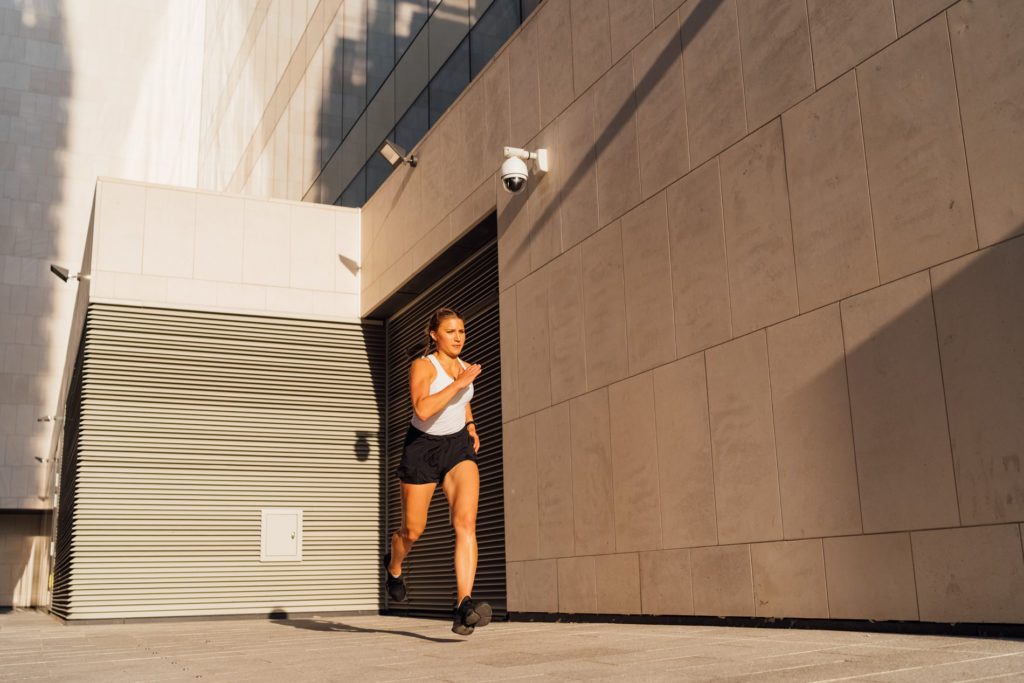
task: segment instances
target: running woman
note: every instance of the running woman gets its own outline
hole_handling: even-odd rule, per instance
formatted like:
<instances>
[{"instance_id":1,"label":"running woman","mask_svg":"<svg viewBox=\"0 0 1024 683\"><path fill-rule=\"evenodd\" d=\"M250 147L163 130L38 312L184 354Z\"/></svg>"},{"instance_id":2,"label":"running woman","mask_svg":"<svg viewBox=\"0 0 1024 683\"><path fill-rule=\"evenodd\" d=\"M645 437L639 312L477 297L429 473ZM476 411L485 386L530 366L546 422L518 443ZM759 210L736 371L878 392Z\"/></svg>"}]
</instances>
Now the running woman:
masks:
<instances>
[{"instance_id":1,"label":"running woman","mask_svg":"<svg viewBox=\"0 0 1024 683\"><path fill-rule=\"evenodd\" d=\"M476 627L488 625L493 611L486 602L474 601L471 596L477 565L476 519L479 497L479 473L476 458L480 445L470 405L473 394L473 381L481 372L481 365L464 363L460 358L465 341L464 323L460 315L450 308L440 308L431 315L426 328L429 339L426 351L435 350L413 361L410 371L410 391L414 413L405 439L403 453L397 472L401 487L402 527L391 537L390 552L384 556L385 587L392 601L401 602L408 597L401 564L425 529L429 505L437 484L441 483L448 502L456 539L454 560L458 591L452 631L460 635L470 635Z\"/></svg>"}]
</instances>

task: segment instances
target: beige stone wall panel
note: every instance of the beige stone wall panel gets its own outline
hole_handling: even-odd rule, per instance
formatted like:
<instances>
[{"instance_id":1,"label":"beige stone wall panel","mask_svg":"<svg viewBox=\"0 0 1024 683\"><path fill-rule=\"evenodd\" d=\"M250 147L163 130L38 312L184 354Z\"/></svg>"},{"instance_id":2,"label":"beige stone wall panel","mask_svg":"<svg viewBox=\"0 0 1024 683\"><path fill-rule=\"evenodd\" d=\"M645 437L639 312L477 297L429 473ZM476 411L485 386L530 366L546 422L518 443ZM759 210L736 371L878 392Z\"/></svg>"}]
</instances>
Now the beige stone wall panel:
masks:
<instances>
[{"instance_id":1,"label":"beige stone wall panel","mask_svg":"<svg viewBox=\"0 0 1024 683\"><path fill-rule=\"evenodd\" d=\"M616 63L654 29L653 5L648 2L637 3L633 0L609 0L609 11L611 62Z\"/></svg>"},{"instance_id":2,"label":"beige stone wall panel","mask_svg":"<svg viewBox=\"0 0 1024 683\"><path fill-rule=\"evenodd\" d=\"M737 0L738 17L748 128L754 129L781 113L815 90L806 0Z\"/></svg>"},{"instance_id":3,"label":"beige stone wall panel","mask_svg":"<svg viewBox=\"0 0 1024 683\"><path fill-rule=\"evenodd\" d=\"M530 213L528 204L532 190L531 184L518 194L513 195L504 190L500 177L497 173L495 177L497 200L499 287L504 289L518 282L530 273L530 248L531 230Z\"/></svg>"},{"instance_id":4,"label":"beige stone wall panel","mask_svg":"<svg viewBox=\"0 0 1024 683\"><path fill-rule=\"evenodd\" d=\"M634 81L641 195L646 199L689 171L689 155L682 60L679 38L678 15L672 14L638 45L634 53Z\"/></svg>"},{"instance_id":5,"label":"beige stone wall panel","mask_svg":"<svg viewBox=\"0 0 1024 683\"><path fill-rule=\"evenodd\" d=\"M655 409L653 379L651 373L646 373L609 386L611 456L612 461L616 548L618 552L659 549L662 540L659 460L655 424Z\"/></svg>"},{"instance_id":6,"label":"beige stone wall panel","mask_svg":"<svg viewBox=\"0 0 1024 683\"><path fill-rule=\"evenodd\" d=\"M670 251L672 267L673 300L677 355L686 356L732 338L731 310L719 171L717 159L692 172L667 190Z\"/></svg>"},{"instance_id":7,"label":"beige stone wall panel","mask_svg":"<svg viewBox=\"0 0 1024 683\"><path fill-rule=\"evenodd\" d=\"M632 54L611 68L594 86L594 121L598 202L598 224L604 226L638 204L640 200L640 183L632 59Z\"/></svg>"},{"instance_id":8,"label":"beige stone wall panel","mask_svg":"<svg viewBox=\"0 0 1024 683\"><path fill-rule=\"evenodd\" d=\"M574 92L577 97L591 86L611 65L611 37L608 0L571 0L571 36ZM564 35L563 40L569 37Z\"/></svg>"},{"instance_id":9,"label":"beige stone wall panel","mask_svg":"<svg viewBox=\"0 0 1024 683\"><path fill-rule=\"evenodd\" d=\"M624 216L621 222L624 270L626 329L629 373L634 374L674 360L676 356L675 325L673 317L672 276L667 220L667 207L665 193L660 193Z\"/></svg>"},{"instance_id":10,"label":"beige stone wall panel","mask_svg":"<svg viewBox=\"0 0 1024 683\"><path fill-rule=\"evenodd\" d=\"M767 332L773 413L779 468L779 481L785 537L789 539L861 533L862 528L841 319L838 305L833 305L769 328Z\"/></svg>"},{"instance_id":11,"label":"beige stone wall panel","mask_svg":"<svg viewBox=\"0 0 1024 683\"><path fill-rule=\"evenodd\" d=\"M762 331L711 349L706 353L709 404L719 542L726 543L778 540L783 536L778 473L774 436L766 338Z\"/></svg>"},{"instance_id":12,"label":"beige stone wall panel","mask_svg":"<svg viewBox=\"0 0 1024 683\"><path fill-rule=\"evenodd\" d=\"M535 414L536 433L539 535L539 552L541 557L569 557L575 555L574 538L572 453L570 433L570 409L567 401Z\"/></svg>"},{"instance_id":13,"label":"beige stone wall panel","mask_svg":"<svg viewBox=\"0 0 1024 683\"><path fill-rule=\"evenodd\" d=\"M695 615L716 616L755 616L750 545L732 545L692 549L690 555L692 571L694 610Z\"/></svg>"},{"instance_id":14,"label":"beige stone wall panel","mask_svg":"<svg viewBox=\"0 0 1024 683\"><path fill-rule=\"evenodd\" d=\"M543 63L546 71L551 65L542 62L539 53L539 34L542 29L541 24L536 21L529 21L521 30L519 36L508 44L508 53L510 90L514 95L516 106L510 109L510 143L521 147L541 130L541 116L539 66Z\"/></svg>"},{"instance_id":15,"label":"beige stone wall panel","mask_svg":"<svg viewBox=\"0 0 1024 683\"><path fill-rule=\"evenodd\" d=\"M704 354L697 354L656 369L653 373L655 414L662 523L662 548L680 548L715 545L718 541L716 518L714 476L712 458Z\"/></svg>"},{"instance_id":16,"label":"beige stone wall panel","mask_svg":"<svg viewBox=\"0 0 1024 683\"><path fill-rule=\"evenodd\" d=\"M892 0L862 0L858 3L845 0L808 0L808 8L815 77L818 87L823 86L895 40L897 36Z\"/></svg>"},{"instance_id":17,"label":"beige stone wall panel","mask_svg":"<svg viewBox=\"0 0 1024 683\"><path fill-rule=\"evenodd\" d=\"M592 614L597 613L597 578L595 560L593 556L570 558L558 558L557 563L558 587L558 611L564 613L575 613Z\"/></svg>"},{"instance_id":18,"label":"beige stone wall panel","mask_svg":"<svg viewBox=\"0 0 1024 683\"><path fill-rule=\"evenodd\" d=\"M826 589L825 568L821 539L805 540L755 544L750 546L754 591L755 616L763 617L829 618Z\"/></svg>"},{"instance_id":19,"label":"beige stone wall panel","mask_svg":"<svg viewBox=\"0 0 1024 683\"><path fill-rule=\"evenodd\" d=\"M506 531L505 537L506 557L509 561L519 561L539 558L539 520L536 434L534 418L530 415L504 424L502 432L503 440L502 448L504 464L504 492Z\"/></svg>"},{"instance_id":20,"label":"beige stone wall panel","mask_svg":"<svg viewBox=\"0 0 1024 683\"><path fill-rule=\"evenodd\" d=\"M857 70L880 278L885 283L976 249L977 243L947 26L942 15L861 65Z\"/></svg>"},{"instance_id":21,"label":"beige stone wall panel","mask_svg":"<svg viewBox=\"0 0 1024 683\"><path fill-rule=\"evenodd\" d=\"M588 389L594 389L627 377L626 318L624 284L624 269L620 226L617 221L589 239L582 245L582 262L586 369Z\"/></svg>"},{"instance_id":22,"label":"beige stone wall panel","mask_svg":"<svg viewBox=\"0 0 1024 683\"><path fill-rule=\"evenodd\" d=\"M550 334L551 399L554 404L584 393L587 389L581 250L578 245L553 261L547 268L549 279L548 304L548 315Z\"/></svg>"},{"instance_id":23,"label":"beige stone wall panel","mask_svg":"<svg viewBox=\"0 0 1024 683\"><path fill-rule=\"evenodd\" d=\"M607 389L601 389L571 400L570 405L570 425L572 460L572 480L574 543L576 555L615 552L614 496L611 448L608 427L610 420Z\"/></svg>"},{"instance_id":24,"label":"beige stone wall panel","mask_svg":"<svg viewBox=\"0 0 1024 683\"><path fill-rule=\"evenodd\" d=\"M525 593L526 589L524 577L524 562L506 562L506 607L509 612L525 611Z\"/></svg>"},{"instance_id":25,"label":"beige stone wall panel","mask_svg":"<svg viewBox=\"0 0 1024 683\"><path fill-rule=\"evenodd\" d=\"M597 593L597 611L602 614L637 614L641 612L641 595L639 565L639 560L636 553L599 556L594 558L595 562Z\"/></svg>"},{"instance_id":26,"label":"beige stone wall panel","mask_svg":"<svg viewBox=\"0 0 1024 683\"><path fill-rule=\"evenodd\" d=\"M828 593L829 617L835 619L919 620L912 552L909 533L825 538L823 542Z\"/></svg>"},{"instance_id":27,"label":"beige stone wall panel","mask_svg":"<svg viewBox=\"0 0 1024 683\"><path fill-rule=\"evenodd\" d=\"M1017 524L914 532L911 536L921 618L925 621L945 622L962 621L977 622L1024 623L1024 558L1022 554L1020 528Z\"/></svg>"},{"instance_id":28,"label":"beige stone wall panel","mask_svg":"<svg viewBox=\"0 0 1024 683\"><path fill-rule=\"evenodd\" d=\"M1024 62L1024 5L1013 0L983 0L957 3L948 13L957 83L979 242L985 246L1024 232L1024 190L1018 180L1024 176L1024 80L1021 73Z\"/></svg>"},{"instance_id":29,"label":"beige stone wall panel","mask_svg":"<svg viewBox=\"0 0 1024 683\"><path fill-rule=\"evenodd\" d=\"M483 99L474 103L467 98L460 102L461 124L459 132L466 149L473 152L460 158L460 163L465 166L464 184L459 191L464 193L466 187L474 187L498 170L503 160L503 147L511 141L511 116L509 58L506 50L490 63L471 88L478 88ZM456 200L462 200L457 193Z\"/></svg>"},{"instance_id":30,"label":"beige stone wall panel","mask_svg":"<svg viewBox=\"0 0 1024 683\"><path fill-rule=\"evenodd\" d=\"M564 171L560 171L560 212L562 236L561 250L566 250L595 232L598 228L596 162L596 155L594 151L594 91L589 91L574 102L557 120L557 136L559 155L551 160L553 164L559 164Z\"/></svg>"},{"instance_id":31,"label":"beige stone wall panel","mask_svg":"<svg viewBox=\"0 0 1024 683\"><path fill-rule=\"evenodd\" d=\"M487 178L471 193L460 202L451 212L452 234L452 241L461 237L473 228L489 214L496 211L498 183L497 184L495 174Z\"/></svg>"},{"instance_id":32,"label":"beige stone wall panel","mask_svg":"<svg viewBox=\"0 0 1024 683\"><path fill-rule=\"evenodd\" d=\"M654 20L657 25L663 22L668 16L676 11L687 0L653 0L653 4Z\"/></svg>"},{"instance_id":33,"label":"beige stone wall panel","mask_svg":"<svg viewBox=\"0 0 1024 683\"><path fill-rule=\"evenodd\" d=\"M733 334L742 335L795 315L799 310L781 121L775 120L721 155L721 174L723 209L732 311Z\"/></svg>"},{"instance_id":34,"label":"beige stone wall panel","mask_svg":"<svg viewBox=\"0 0 1024 683\"><path fill-rule=\"evenodd\" d=\"M551 403L550 331L548 316L549 284L548 269L542 269L521 281L516 287L518 333L516 345L517 357L518 405L523 415L548 407Z\"/></svg>"},{"instance_id":35,"label":"beige stone wall panel","mask_svg":"<svg viewBox=\"0 0 1024 683\"><path fill-rule=\"evenodd\" d=\"M546 126L568 107L574 100L573 43L566 37L571 36L572 30L569 0L550 0L543 2L535 11L538 17L531 23L537 27L537 71L539 99L540 127Z\"/></svg>"},{"instance_id":36,"label":"beige stone wall panel","mask_svg":"<svg viewBox=\"0 0 1024 683\"><path fill-rule=\"evenodd\" d=\"M499 333L501 372L501 406L503 423L515 419L520 415L518 404L518 352L517 348L518 324L516 294L516 288L512 287L499 292L499 314L501 323ZM367 296L364 290L363 297Z\"/></svg>"},{"instance_id":37,"label":"beige stone wall panel","mask_svg":"<svg viewBox=\"0 0 1024 683\"><path fill-rule=\"evenodd\" d=\"M966 526L1024 520L1024 352L1024 238L1017 238L932 269L932 285L961 519Z\"/></svg>"},{"instance_id":38,"label":"beige stone wall panel","mask_svg":"<svg viewBox=\"0 0 1024 683\"><path fill-rule=\"evenodd\" d=\"M911 31L954 3L957 0L893 0L896 22L901 37Z\"/></svg>"},{"instance_id":39,"label":"beige stone wall panel","mask_svg":"<svg viewBox=\"0 0 1024 683\"><path fill-rule=\"evenodd\" d=\"M960 523L956 496L929 279L927 273L906 278L842 302L841 306L864 531L868 533L954 526Z\"/></svg>"},{"instance_id":40,"label":"beige stone wall panel","mask_svg":"<svg viewBox=\"0 0 1024 683\"><path fill-rule=\"evenodd\" d=\"M808 311L868 289L879 283L855 74L849 73L787 112L782 116L787 175L792 215L793 237L800 309Z\"/></svg>"},{"instance_id":41,"label":"beige stone wall panel","mask_svg":"<svg viewBox=\"0 0 1024 683\"><path fill-rule=\"evenodd\" d=\"M558 145L556 125L550 125L533 138L526 147L531 150L546 148L549 152L549 170L544 177L533 176L529 179L530 191L529 209L531 225L530 248L530 261L531 269L535 270L559 255L562 250L562 234L560 204L560 192L564 175L574 170L566 166L563 160L551 158L561 151Z\"/></svg>"},{"instance_id":42,"label":"beige stone wall panel","mask_svg":"<svg viewBox=\"0 0 1024 683\"><path fill-rule=\"evenodd\" d=\"M660 615L686 615L694 613L690 553L686 548L639 553L639 564L642 611L645 614Z\"/></svg>"},{"instance_id":43,"label":"beige stone wall panel","mask_svg":"<svg viewBox=\"0 0 1024 683\"><path fill-rule=\"evenodd\" d=\"M523 562L521 570L523 588L521 605L518 609L529 612L558 612L558 567L556 559Z\"/></svg>"},{"instance_id":44,"label":"beige stone wall panel","mask_svg":"<svg viewBox=\"0 0 1024 683\"><path fill-rule=\"evenodd\" d=\"M687 2L680 11L680 36L683 53L689 152L692 166L701 164L717 154L744 135L747 131L740 49L735 0L725 0L710 8L709 2Z\"/></svg>"}]
</instances>

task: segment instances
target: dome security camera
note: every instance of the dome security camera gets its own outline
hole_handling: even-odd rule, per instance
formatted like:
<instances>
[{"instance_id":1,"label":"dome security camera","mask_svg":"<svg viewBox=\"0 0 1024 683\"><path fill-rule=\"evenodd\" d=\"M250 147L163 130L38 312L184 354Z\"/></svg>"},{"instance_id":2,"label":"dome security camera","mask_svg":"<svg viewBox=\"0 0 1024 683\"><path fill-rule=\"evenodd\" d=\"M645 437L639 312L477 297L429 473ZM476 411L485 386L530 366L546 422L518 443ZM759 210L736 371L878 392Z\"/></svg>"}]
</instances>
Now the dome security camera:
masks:
<instances>
[{"instance_id":1,"label":"dome security camera","mask_svg":"<svg viewBox=\"0 0 1024 683\"><path fill-rule=\"evenodd\" d=\"M522 191L527 183L529 171L526 161L534 161L534 174L539 177L544 175L548 169L547 149L540 149L532 153L523 149L511 147L504 147L505 160L501 167L501 177L504 188L513 195Z\"/></svg>"},{"instance_id":2,"label":"dome security camera","mask_svg":"<svg viewBox=\"0 0 1024 683\"><path fill-rule=\"evenodd\" d=\"M526 163L518 157L510 157L503 162L501 168L501 174L503 185L508 192L515 194L520 192L526 185L528 177L528 169Z\"/></svg>"}]
</instances>

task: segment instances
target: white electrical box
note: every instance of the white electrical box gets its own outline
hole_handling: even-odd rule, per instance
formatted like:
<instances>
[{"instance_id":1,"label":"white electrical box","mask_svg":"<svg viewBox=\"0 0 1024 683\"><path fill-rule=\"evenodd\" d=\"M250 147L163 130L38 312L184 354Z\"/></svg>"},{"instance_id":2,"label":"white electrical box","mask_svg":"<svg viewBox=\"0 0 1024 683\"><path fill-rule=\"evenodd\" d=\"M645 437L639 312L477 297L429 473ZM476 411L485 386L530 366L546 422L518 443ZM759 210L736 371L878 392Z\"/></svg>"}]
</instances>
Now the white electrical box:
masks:
<instances>
[{"instance_id":1,"label":"white electrical box","mask_svg":"<svg viewBox=\"0 0 1024 683\"><path fill-rule=\"evenodd\" d=\"M264 562L279 561L302 561L302 509L261 509L262 524L260 561Z\"/></svg>"}]
</instances>

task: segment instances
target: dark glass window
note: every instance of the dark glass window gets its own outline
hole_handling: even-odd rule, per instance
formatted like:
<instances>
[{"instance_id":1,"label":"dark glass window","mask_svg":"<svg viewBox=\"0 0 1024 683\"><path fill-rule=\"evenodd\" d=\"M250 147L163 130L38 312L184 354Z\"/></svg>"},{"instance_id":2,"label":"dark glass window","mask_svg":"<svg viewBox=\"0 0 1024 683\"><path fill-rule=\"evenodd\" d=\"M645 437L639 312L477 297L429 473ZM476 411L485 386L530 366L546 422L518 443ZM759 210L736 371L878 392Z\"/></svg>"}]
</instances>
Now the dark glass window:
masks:
<instances>
[{"instance_id":1,"label":"dark glass window","mask_svg":"<svg viewBox=\"0 0 1024 683\"><path fill-rule=\"evenodd\" d=\"M539 4L540 4L541 0L522 0L522 17L523 21L534 11Z\"/></svg>"},{"instance_id":2,"label":"dark glass window","mask_svg":"<svg viewBox=\"0 0 1024 683\"><path fill-rule=\"evenodd\" d=\"M395 6L395 49L396 61L401 58L426 22L431 8L428 5L429 0L398 0Z\"/></svg>"},{"instance_id":3,"label":"dark glass window","mask_svg":"<svg viewBox=\"0 0 1024 683\"><path fill-rule=\"evenodd\" d=\"M366 173L364 167L349 184L335 203L336 205L353 208L361 208L365 203L367 198L366 189Z\"/></svg>"},{"instance_id":4,"label":"dark glass window","mask_svg":"<svg viewBox=\"0 0 1024 683\"><path fill-rule=\"evenodd\" d=\"M366 91L367 101L371 100L395 66L395 40L394 36L395 16L395 0L376 0L370 4L367 13L366 72Z\"/></svg>"},{"instance_id":5,"label":"dark glass window","mask_svg":"<svg viewBox=\"0 0 1024 683\"><path fill-rule=\"evenodd\" d=\"M335 114L341 114L341 137L347 135L365 108L367 103L366 94L366 2L346 2L339 13L343 18L340 26L336 25L335 29L341 37L335 49L335 59L340 58L342 64L339 85L342 94L339 111L331 110ZM332 82L331 86L332 90L336 87Z\"/></svg>"},{"instance_id":6,"label":"dark glass window","mask_svg":"<svg viewBox=\"0 0 1024 683\"><path fill-rule=\"evenodd\" d=\"M428 100L428 90L425 88L395 126L395 142L406 150L410 150L423 138L430 126Z\"/></svg>"},{"instance_id":7,"label":"dark glass window","mask_svg":"<svg viewBox=\"0 0 1024 683\"><path fill-rule=\"evenodd\" d=\"M373 195L390 175L393 170L392 167L382 155L375 151L364 166L366 174L366 195L367 199Z\"/></svg>"},{"instance_id":8,"label":"dark glass window","mask_svg":"<svg viewBox=\"0 0 1024 683\"><path fill-rule=\"evenodd\" d=\"M470 31L470 46L471 78L475 77L504 44L520 24L520 13L519 0L494 0Z\"/></svg>"},{"instance_id":9,"label":"dark glass window","mask_svg":"<svg viewBox=\"0 0 1024 683\"><path fill-rule=\"evenodd\" d=\"M430 120L431 127L437 121L465 89L468 85L470 80L469 69L469 43L468 38L462 41L431 81L428 87Z\"/></svg>"}]
</instances>

